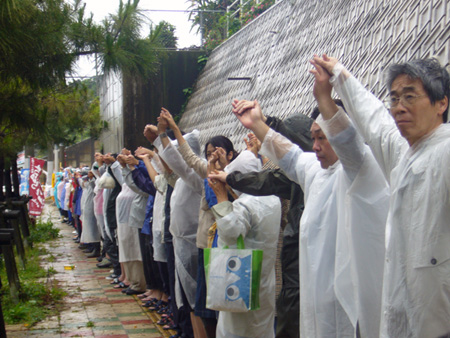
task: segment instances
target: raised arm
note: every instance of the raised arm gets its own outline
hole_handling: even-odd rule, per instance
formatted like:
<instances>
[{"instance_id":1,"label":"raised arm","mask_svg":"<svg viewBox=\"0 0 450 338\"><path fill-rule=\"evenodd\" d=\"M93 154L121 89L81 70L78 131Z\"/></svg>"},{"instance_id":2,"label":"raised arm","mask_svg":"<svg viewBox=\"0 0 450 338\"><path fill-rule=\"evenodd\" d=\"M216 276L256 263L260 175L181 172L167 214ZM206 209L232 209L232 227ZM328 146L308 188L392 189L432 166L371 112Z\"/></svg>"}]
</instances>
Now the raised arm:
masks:
<instances>
[{"instance_id":1,"label":"raised arm","mask_svg":"<svg viewBox=\"0 0 450 338\"><path fill-rule=\"evenodd\" d=\"M315 77L313 92L316 99L322 118L318 118L316 121L324 132L342 164L345 171L350 180L354 180L360 169L364 160L366 151L363 140L356 131L348 117L342 109L338 107L331 97L332 87L329 81L330 77L329 73L322 67L313 60L311 62L315 68L310 71Z\"/></svg>"},{"instance_id":2,"label":"raised arm","mask_svg":"<svg viewBox=\"0 0 450 338\"><path fill-rule=\"evenodd\" d=\"M330 82L344 103L346 109L356 128L370 147L387 180L389 181L391 171L397 164L401 154L406 151L409 146L398 130L392 117L382 102L371 93L358 81L339 63L337 59L323 55L323 57L314 56L314 61L327 70L329 74L333 75Z\"/></svg>"},{"instance_id":3,"label":"raised arm","mask_svg":"<svg viewBox=\"0 0 450 338\"><path fill-rule=\"evenodd\" d=\"M173 131L176 138L179 146L178 150L182 156L183 160L187 163L187 165L191 168L203 179L207 177L207 162L196 154L192 150L189 145L184 138L179 128L176 124L172 116L169 111L164 108L163 107L161 115L165 118L169 126Z\"/></svg>"},{"instance_id":4,"label":"raised arm","mask_svg":"<svg viewBox=\"0 0 450 338\"><path fill-rule=\"evenodd\" d=\"M233 107L233 112L242 124L247 128L251 129L258 139L262 142L261 153L269 158L276 164L280 166L290 179L298 183L304 188L306 175L309 169L313 168L317 161L313 153L304 153L298 146L294 144L285 137L271 129L263 122L261 109L257 101L238 101L236 100L232 103Z\"/></svg>"}]
</instances>

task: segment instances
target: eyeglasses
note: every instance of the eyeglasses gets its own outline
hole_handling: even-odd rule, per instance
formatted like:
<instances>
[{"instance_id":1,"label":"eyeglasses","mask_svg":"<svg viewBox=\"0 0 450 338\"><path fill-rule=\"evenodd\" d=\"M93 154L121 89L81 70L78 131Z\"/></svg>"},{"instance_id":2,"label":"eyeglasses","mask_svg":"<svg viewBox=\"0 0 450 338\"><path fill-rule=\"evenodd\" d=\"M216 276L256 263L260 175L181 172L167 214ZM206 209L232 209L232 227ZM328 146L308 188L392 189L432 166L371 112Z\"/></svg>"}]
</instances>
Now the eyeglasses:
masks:
<instances>
[{"instance_id":1,"label":"eyeglasses","mask_svg":"<svg viewBox=\"0 0 450 338\"><path fill-rule=\"evenodd\" d=\"M384 100L385 105L389 108L394 108L401 102L403 106L411 106L415 103L417 99L422 97L426 97L428 95L417 95L407 94L403 94L398 97L396 96L392 96Z\"/></svg>"}]
</instances>

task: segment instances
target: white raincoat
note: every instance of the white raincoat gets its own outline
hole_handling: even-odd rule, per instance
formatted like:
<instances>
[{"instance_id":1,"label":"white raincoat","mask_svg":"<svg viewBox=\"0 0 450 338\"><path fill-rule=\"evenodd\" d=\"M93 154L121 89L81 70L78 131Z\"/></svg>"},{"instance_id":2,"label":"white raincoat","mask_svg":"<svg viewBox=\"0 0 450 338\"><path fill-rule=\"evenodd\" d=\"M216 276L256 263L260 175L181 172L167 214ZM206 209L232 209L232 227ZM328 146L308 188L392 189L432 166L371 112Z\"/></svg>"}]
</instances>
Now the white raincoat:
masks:
<instances>
[{"instance_id":1,"label":"white raincoat","mask_svg":"<svg viewBox=\"0 0 450 338\"><path fill-rule=\"evenodd\" d=\"M263 249L263 258L259 297L260 301L260 309L243 313L237 313L220 311L216 333L218 338L236 338L240 337L269 338L274 337L275 291L275 263L280 221L281 221L281 204L279 198L274 196L268 196L258 197L245 194L241 194L233 203L226 201L211 207L217 219L218 241L218 246L223 247L227 245L231 248L235 248L238 236L243 235L246 249ZM243 151L228 167L229 171L239 171L244 173L252 171L259 171L261 167L260 161L250 151Z\"/></svg>"},{"instance_id":2,"label":"white raincoat","mask_svg":"<svg viewBox=\"0 0 450 338\"><path fill-rule=\"evenodd\" d=\"M305 194L305 208L300 223L300 328L302 337L353 337L358 323L362 337L379 337L379 329L384 251L384 232L388 206L388 186L370 151L356 131L343 111L339 110L331 120L320 122L320 126L327 136L340 160L328 168L323 170L314 153L306 153L284 137L272 130L268 132L262 145L261 153L264 153L281 167L289 177L301 186Z\"/></svg>"},{"instance_id":3,"label":"white raincoat","mask_svg":"<svg viewBox=\"0 0 450 338\"><path fill-rule=\"evenodd\" d=\"M132 204L137 194L129 188L127 184L123 182L121 191L117 197L116 202L117 235L118 239L119 255L119 262L121 263L133 261L142 261L139 239L138 233L139 229L128 226Z\"/></svg>"},{"instance_id":4,"label":"white raincoat","mask_svg":"<svg viewBox=\"0 0 450 338\"><path fill-rule=\"evenodd\" d=\"M199 210L203 184L203 180L197 175L193 169L189 168L174 145L171 143L164 149L159 137L154 141L154 146L158 148L158 154L179 177L175 184L170 203L171 211L171 216L170 231L173 237L173 241L175 257L176 287L176 301L179 308L183 305L179 283L181 283L187 299L191 308L195 308L198 250L196 244L196 238L199 216ZM198 142L198 131L194 130L193 132L184 136L186 140L198 155L200 151L200 146Z\"/></svg>"},{"instance_id":5,"label":"white raincoat","mask_svg":"<svg viewBox=\"0 0 450 338\"><path fill-rule=\"evenodd\" d=\"M165 215L165 209L164 211L167 190L168 184L166 178L161 174L156 176L155 180L154 185L157 190L155 197L153 209L152 236L153 256L155 261L160 262L167 262L167 256L164 244L162 234L164 229Z\"/></svg>"},{"instance_id":6,"label":"white raincoat","mask_svg":"<svg viewBox=\"0 0 450 338\"><path fill-rule=\"evenodd\" d=\"M81 200L81 208L82 212L81 216L82 226L82 232L80 242L85 243L92 243L100 241L100 234L99 229L97 225L97 220L94 213L94 198L95 178L87 181L82 181L80 185L83 189L83 192Z\"/></svg>"},{"instance_id":7,"label":"white raincoat","mask_svg":"<svg viewBox=\"0 0 450 338\"><path fill-rule=\"evenodd\" d=\"M93 201L94 205L94 212L97 222L98 228L102 238L104 238L105 234L105 224L103 212L103 189L99 188L98 183L101 176L105 171L105 167L103 166L97 169L94 168L98 167L96 161L91 169L93 173L96 178L94 192L95 196Z\"/></svg>"},{"instance_id":8,"label":"white raincoat","mask_svg":"<svg viewBox=\"0 0 450 338\"><path fill-rule=\"evenodd\" d=\"M410 147L398 130L393 119L382 103L367 90L338 63L333 70L335 76L330 81L344 102L358 129L368 143L391 186L391 196L389 213L386 229L386 259L384 272L381 337L446 337L450 332L450 125L445 123Z\"/></svg>"}]
</instances>

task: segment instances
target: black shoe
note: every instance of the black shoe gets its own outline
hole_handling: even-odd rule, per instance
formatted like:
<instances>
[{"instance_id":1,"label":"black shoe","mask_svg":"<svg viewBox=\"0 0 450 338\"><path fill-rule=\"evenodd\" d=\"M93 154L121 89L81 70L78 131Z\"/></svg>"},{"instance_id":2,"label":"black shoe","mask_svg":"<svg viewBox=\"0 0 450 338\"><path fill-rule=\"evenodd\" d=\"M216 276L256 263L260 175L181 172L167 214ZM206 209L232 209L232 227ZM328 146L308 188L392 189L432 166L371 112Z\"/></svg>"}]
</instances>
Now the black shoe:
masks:
<instances>
[{"instance_id":1,"label":"black shoe","mask_svg":"<svg viewBox=\"0 0 450 338\"><path fill-rule=\"evenodd\" d=\"M132 289L129 288L129 287L120 291L122 292L120 293L127 294L127 291Z\"/></svg>"},{"instance_id":2,"label":"black shoe","mask_svg":"<svg viewBox=\"0 0 450 338\"><path fill-rule=\"evenodd\" d=\"M104 256L100 255L100 256L96 258L98 262L102 262L102 261L104 258Z\"/></svg>"},{"instance_id":3,"label":"black shoe","mask_svg":"<svg viewBox=\"0 0 450 338\"><path fill-rule=\"evenodd\" d=\"M78 246L78 249L84 250L88 248L87 247L86 244L82 243Z\"/></svg>"},{"instance_id":4,"label":"black shoe","mask_svg":"<svg viewBox=\"0 0 450 338\"><path fill-rule=\"evenodd\" d=\"M87 248L81 251L84 253L85 253L89 254L93 252L93 251L94 250Z\"/></svg>"}]
</instances>

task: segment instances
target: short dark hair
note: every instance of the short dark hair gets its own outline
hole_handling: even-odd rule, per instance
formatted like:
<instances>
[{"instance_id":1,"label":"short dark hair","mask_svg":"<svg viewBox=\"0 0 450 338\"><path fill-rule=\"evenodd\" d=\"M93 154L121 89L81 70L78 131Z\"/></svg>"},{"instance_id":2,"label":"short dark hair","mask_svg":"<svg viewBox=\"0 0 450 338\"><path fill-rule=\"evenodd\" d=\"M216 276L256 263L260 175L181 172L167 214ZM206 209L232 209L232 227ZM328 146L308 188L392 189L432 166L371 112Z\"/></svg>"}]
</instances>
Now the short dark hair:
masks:
<instances>
[{"instance_id":1,"label":"short dark hair","mask_svg":"<svg viewBox=\"0 0 450 338\"><path fill-rule=\"evenodd\" d=\"M219 147L223 148L226 152L227 156L231 151L233 154L233 156L231 160L232 162L238 155L238 154L235 150L232 142L227 137L220 135L213 137L205 144L204 151L205 158L207 158L207 148L210 143L214 148Z\"/></svg>"},{"instance_id":2,"label":"short dark hair","mask_svg":"<svg viewBox=\"0 0 450 338\"><path fill-rule=\"evenodd\" d=\"M389 89L392 87L392 84L397 77L401 75L406 75L412 79L416 79L421 81L431 103L434 104L438 101L443 99L446 97L450 100L450 77L448 71L440 65L439 61L433 58L427 59L418 59L399 64L392 64L387 71L386 81ZM448 112L448 105L447 108L444 112L443 117L444 122L447 122Z\"/></svg>"}]
</instances>

